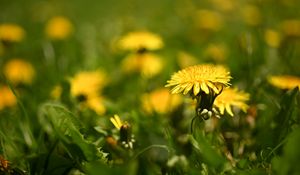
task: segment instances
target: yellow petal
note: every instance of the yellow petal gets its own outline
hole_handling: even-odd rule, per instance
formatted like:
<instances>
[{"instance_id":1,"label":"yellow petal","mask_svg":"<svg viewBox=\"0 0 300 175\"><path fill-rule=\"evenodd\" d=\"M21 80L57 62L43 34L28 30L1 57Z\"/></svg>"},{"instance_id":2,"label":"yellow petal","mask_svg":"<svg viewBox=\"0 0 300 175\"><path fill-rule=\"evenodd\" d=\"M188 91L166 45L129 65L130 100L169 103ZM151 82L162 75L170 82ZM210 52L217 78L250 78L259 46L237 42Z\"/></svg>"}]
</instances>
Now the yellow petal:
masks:
<instances>
[{"instance_id":1,"label":"yellow petal","mask_svg":"<svg viewBox=\"0 0 300 175\"><path fill-rule=\"evenodd\" d=\"M225 107L227 112L230 116L234 116L234 115L229 104L228 103Z\"/></svg>"},{"instance_id":2,"label":"yellow petal","mask_svg":"<svg viewBox=\"0 0 300 175\"><path fill-rule=\"evenodd\" d=\"M200 86L199 82L196 82L194 85L193 90L195 97L200 91Z\"/></svg>"},{"instance_id":3,"label":"yellow petal","mask_svg":"<svg viewBox=\"0 0 300 175\"><path fill-rule=\"evenodd\" d=\"M203 83L202 81L201 85L201 89L207 94L209 94L209 89L204 81Z\"/></svg>"}]
</instances>

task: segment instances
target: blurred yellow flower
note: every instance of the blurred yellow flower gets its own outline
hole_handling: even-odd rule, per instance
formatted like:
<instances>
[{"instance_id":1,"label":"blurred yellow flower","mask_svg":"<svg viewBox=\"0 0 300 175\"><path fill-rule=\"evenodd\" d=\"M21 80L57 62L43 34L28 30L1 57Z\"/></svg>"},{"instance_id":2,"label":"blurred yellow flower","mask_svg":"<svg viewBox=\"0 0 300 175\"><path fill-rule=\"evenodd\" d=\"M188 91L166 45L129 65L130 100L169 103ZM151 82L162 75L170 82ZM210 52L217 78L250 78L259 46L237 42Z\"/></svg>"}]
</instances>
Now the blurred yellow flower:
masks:
<instances>
[{"instance_id":1,"label":"blurred yellow flower","mask_svg":"<svg viewBox=\"0 0 300 175\"><path fill-rule=\"evenodd\" d=\"M181 67L179 68L183 68L194 65L197 63L197 58L196 58L192 55L184 51L180 51L177 55L177 59L178 65Z\"/></svg>"},{"instance_id":2,"label":"blurred yellow flower","mask_svg":"<svg viewBox=\"0 0 300 175\"><path fill-rule=\"evenodd\" d=\"M24 60L16 58L17 59L12 59L7 62L4 66L4 74L6 78L14 84L31 84L35 75L35 71L32 65L28 62Z\"/></svg>"},{"instance_id":3,"label":"blurred yellow flower","mask_svg":"<svg viewBox=\"0 0 300 175\"><path fill-rule=\"evenodd\" d=\"M79 95L90 94L97 94L107 83L107 79L106 75L103 71L97 70L95 71L83 71L78 73L73 77L70 79L71 87L71 95L75 97Z\"/></svg>"},{"instance_id":4,"label":"blurred yellow flower","mask_svg":"<svg viewBox=\"0 0 300 175\"><path fill-rule=\"evenodd\" d=\"M62 91L63 90L61 86L60 85L56 85L51 91L50 94L51 98L52 98L56 100L57 100L61 97Z\"/></svg>"},{"instance_id":5,"label":"blurred yellow flower","mask_svg":"<svg viewBox=\"0 0 300 175\"><path fill-rule=\"evenodd\" d=\"M164 114L169 112L173 110L177 107L182 103L182 99L180 95L176 94L173 94L173 95L169 93L168 89L164 88L160 88L149 93L143 95L141 101L142 99L142 106L145 111L149 113L154 112L154 111L158 113Z\"/></svg>"},{"instance_id":6,"label":"blurred yellow flower","mask_svg":"<svg viewBox=\"0 0 300 175\"><path fill-rule=\"evenodd\" d=\"M119 47L124 50L137 51L139 52L145 50L156 50L162 48L164 44L160 36L156 34L145 31L136 31L138 32L133 32L129 33L121 38L118 43Z\"/></svg>"},{"instance_id":7,"label":"blurred yellow flower","mask_svg":"<svg viewBox=\"0 0 300 175\"><path fill-rule=\"evenodd\" d=\"M0 39L1 41L10 42L18 42L22 41L25 35L25 33L24 29L19 26L15 24L0 24Z\"/></svg>"},{"instance_id":8,"label":"blurred yellow flower","mask_svg":"<svg viewBox=\"0 0 300 175\"><path fill-rule=\"evenodd\" d=\"M71 94L71 96L76 98L81 104L82 107L87 107L93 110L98 114L100 115L104 113L105 113L105 107L103 103L103 99L100 94L100 92L107 82L107 79L105 73L99 70L95 71L86 71L80 72L70 79L71 89L70 88Z\"/></svg>"},{"instance_id":9,"label":"blurred yellow flower","mask_svg":"<svg viewBox=\"0 0 300 175\"><path fill-rule=\"evenodd\" d=\"M271 47L278 48L280 44L281 40L280 34L276 31L271 29L269 29L265 31L264 36L265 41L267 44L268 45Z\"/></svg>"},{"instance_id":10,"label":"blurred yellow flower","mask_svg":"<svg viewBox=\"0 0 300 175\"><path fill-rule=\"evenodd\" d=\"M249 107L246 103L249 99L249 94L241 91L237 91L239 90L235 88L225 88L219 96L217 96L214 102L215 109L216 107L222 116L223 114L224 116L225 109L230 116L234 116L232 109L234 107L238 108L245 112L246 112Z\"/></svg>"},{"instance_id":11,"label":"blurred yellow flower","mask_svg":"<svg viewBox=\"0 0 300 175\"><path fill-rule=\"evenodd\" d=\"M45 30L45 32L48 38L55 40L63 40L69 37L71 34L73 30L73 26L69 19L65 17L61 16L57 16L52 18L47 22Z\"/></svg>"},{"instance_id":12,"label":"blurred yellow flower","mask_svg":"<svg viewBox=\"0 0 300 175\"><path fill-rule=\"evenodd\" d=\"M170 91L174 94L175 93L181 93L186 94L190 92L192 92L196 97L200 92L204 92L206 94L214 93L218 94L225 87L230 86L229 82L231 78L230 73L226 68L220 65L207 64L203 64L201 65L191 66L177 72L172 75L171 80L168 80L167 83L166 87L176 86Z\"/></svg>"},{"instance_id":13,"label":"blurred yellow flower","mask_svg":"<svg viewBox=\"0 0 300 175\"><path fill-rule=\"evenodd\" d=\"M299 37L300 35L300 20L294 19L289 19L287 20L286 20L281 23L281 27L284 34L288 36L295 37Z\"/></svg>"},{"instance_id":14,"label":"blurred yellow flower","mask_svg":"<svg viewBox=\"0 0 300 175\"><path fill-rule=\"evenodd\" d=\"M0 84L0 110L1 110L7 107L12 107L16 105L17 104L17 100L15 96L9 87L5 86L1 86Z\"/></svg>"},{"instance_id":15,"label":"blurred yellow flower","mask_svg":"<svg viewBox=\"0 0 300 175\"><path fill-rule=\"evenodd\" d=\"M224 11L230 11L234 10L234 9L236 6L236 0L229 0L223 1L225 0L211 0L211 1L215 8L216 6L216 8L221 10Z\"/></svg>"},{"instance_id":16,"label":"blurred yellow flower","mask_svg":"<svg viewBox=\"0 0 300 175\"><path fill-rule=\"evenodd\" d=\"M245 23L252 26L256 26L261 23L262 18L261 15L259 8L254 5L246 5L242 7L241 11L243 19Z\"/></svg>"},{"instance_id":17,"label":"blurred yellow flower","mask_svg":"<svg viewBox=\"0 0 300 175\"><path fill-rule=\"evenodd\" d=\"M227 57L227 49L224 45L220 44L210 44L206 49L204 53L205 56L212 59L217 62L221 62L225 60Z\"/></svg>"},{"instance_id":18,"label":"blurred yellow flower","mask_svg":"<svg viewBox=\"0 0 300 175\"><path fill-rule=\"evenodd\" d=\"M221 16L217 12L210 10L200 10L196 12L195 19L196 26L200 29L208 30L213 31L219 31L223 25Z\"/></svg>"},{"instance_id":19,"label":"blurred yellow flower","mask_svg":"<svg viewBox=\"0 0 300 175\"><path fill-rule=\"evenodd\" d=\"M138 72L142 74L145 78L150 78L160 73L163 67L163 63L161 59L161 58L154 54L150 53L138 53L136 54L131 54L124 59L122 63L122 70L126 73Z\"/></svg>"},{"instance_id":20,"label":"blurred yellow flower","mask_svg":"<svg viewBox=\"0 0 300 175\"><path fill-rule=\"evenodd\" d=\"M268 79L269 83L276 87L280 88L281 89L289 89L289 90L294 88L296 87L300 88L300 77L293 76L289 75L283 75L279 76L272 76L268 77Z\"/></svg>"}]
</instances>

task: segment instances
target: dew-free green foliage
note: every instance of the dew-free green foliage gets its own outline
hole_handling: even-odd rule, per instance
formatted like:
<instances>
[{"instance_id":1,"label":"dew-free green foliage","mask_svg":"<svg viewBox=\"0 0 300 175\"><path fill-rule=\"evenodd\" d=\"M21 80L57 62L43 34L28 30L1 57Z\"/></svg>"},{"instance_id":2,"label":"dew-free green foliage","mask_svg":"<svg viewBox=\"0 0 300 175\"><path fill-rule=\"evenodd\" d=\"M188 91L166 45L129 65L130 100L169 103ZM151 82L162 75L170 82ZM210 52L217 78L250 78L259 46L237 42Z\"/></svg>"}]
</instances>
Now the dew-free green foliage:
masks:
<instances>
[{"instance_id":1,"label":"dew-free green foliage","mask_svg":"<svg viewBox=\"0 0 300 175\"><path fill-rule=\"evenodd\" d=\"M300 1L296 0L223 0L185 0L154 0L150 1L132 0L121 1L111 0L86 0L51 0L46 1L30 0L21 0L7 1L1 0L0 5L0 24L13 23L23 28L26 36L19 42L7 42L0 39L0 174L15 174L56 175L71 174L112 175L116 174L141 175L180 175L185 174L198 175L225 174L252 175L295 175L299 174L300 154L300 131L299 127L300 101L299 88L282 90L268 83L268 77L272 75L287 75L300 76ZM145 110L144 96L164 87L172 74L189 65L204 64L224 64L230 71L230 85L250 94L249 107L246 113L237 108L233 108L234 118L227 114L218 118L213 116L206 120L196 116L195 107L189 95L183 96L180 104L174 108L168 103L165 111ZM107 110L101 115L84 103L87 96L72 96L70 80L77 72L101 70L106 73L107 83L100 88L101 104ZM150 51L144 48L137 51L125 51L118 47L118 39L132 31L149 31L160 36L164 44L163 48ZM128 55L151 53L160 58L162 65L161 71L154 76L146 77L138 71L127 73L122 68L123 61ZM22 83L16 84L8 79L4 71L6 63L15 58L29 62L34 67L35 75L31 84ZM46 23L54 16L63 16L72 23L72 31L67 38L60 40L51 39L45 32ZM16 100L13 106L4 105L6 97L1 93L4 86L11 89ZM109 120L116 114L120 116L123 128L119 130ZM53 97L51 93L55 86L61 86L60 97ZM157 95L153 105L162 105L164 100ZM147 63L147 67L153 68L154 64Z\"/></svg>"}]
</instances>

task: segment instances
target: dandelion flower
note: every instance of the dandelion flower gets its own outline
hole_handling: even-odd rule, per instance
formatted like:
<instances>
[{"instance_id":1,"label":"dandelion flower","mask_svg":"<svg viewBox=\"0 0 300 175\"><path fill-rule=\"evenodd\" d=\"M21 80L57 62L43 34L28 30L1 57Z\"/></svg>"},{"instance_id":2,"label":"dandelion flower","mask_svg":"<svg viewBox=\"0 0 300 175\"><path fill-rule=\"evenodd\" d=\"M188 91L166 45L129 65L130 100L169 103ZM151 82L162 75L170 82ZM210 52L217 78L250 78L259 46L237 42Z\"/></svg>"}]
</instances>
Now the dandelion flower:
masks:
<instances>
[{"instance_id":1,"label":"dandelion flower","mask_svg":"<svg viewBox=\"0 0 300 175\"><path fill-rule=\"evenodd\" d=\"M105 74L103 71L97 70L95 71L84 71L77 73L74 77L70 78L71 88L71 95L76 97L82 94L95 94L99 92L106 84L107 83L107 79Z\"/></svg>"},{"instance_id":2,"label":"dandelion flower","mask_svg":"<svg viewBox=\"0 0 300 175\"><path fill-rule=\"evenodd\" d=\"M142 98L142 106L145 111L149 113L153 112L154 111L158 113L164 114L173 110L177 107L182 103L182 99L180 95L176 94L171 95L168 90L169 89L164 88L160 88L149 93L143 95Z\"/></svg>"},{"instance_id":3,"label":"dandelion flower","mask_svg":"<svg viewBox=\"0 0 300 175\"><path fill-rule=\"evenodd\" d=\"M71 96L76 98L80 103L82 107L87 107L93 110L98 114L100 115L105 113L105 107L103 103L103 99L100 94L100 90L105 86L107 82L106 79L106 75L102 72L98 70L96 71L92 71L80 72L70 79L71 87L70 92L71 90Z\"/></svg>"},{"instance_id":4,"label":"dandelion flower","mask_svg":"<svg viewBox=\"0 0 300 175\"><path fill-rule=\"evenodd\" d=\"M177 59L178 65L181 67L179 68L183 68L191 66L196 64L197 62L197 58L196 58L192 55L184 51L180 51L177 55Z\"/></svg>"},{"instance_id":5,"label":"dandelion flower","mask_svg":"<svg viewBox=\"0 0 300 175\"><path fill-rule=\"evenodd\" d=\"M222 20L220 15L217 12L209 10L200 10L196 12L195 18L195 22L198 28L201 29L212 31L219 31L221 28L223 24L222 25Z\"/></svg>"},{"instance_id":6,"label":"dandelion flower","mask_svg":"<svg viewBox=\"0 0 300 175\"><path fill-rule=\"evenodd\" d=\"M19 26L15 24L0 24L0 40L6 42L18 42L22 41L25 35L25 33L24 29Z\"/></svg>"},{"instance_id":7,"label":"dandelion flower","mask_svg":"<svg viewBox=\"0 0 300 175\"><path fill-rule=\"evenodd\" d=\"M60 85L56 85L51 91L50 94L51 98L56 99L54 100L58 100L61 96L63 90L61 86Z\"/></svg>"},{"instance_id":8,"label":"dandelion flower","mask_svg":"<svg viewBox=\"0 0 300 175\"><path fill-rule=\"evenodd\" d=\"M210 58L218 62L221 62L225 60L227 56L227 49L224 45L220 44L210 44L205 51L205 56Z\"/></svg>"},{"instance_id":9,"label":"dandelion flower","mask_svg":"<svg viewBox=\"0 0 300 175\"><path fill-rule=\"evenodd\" d=\"M124 146L125 148L129 148L132 149L133 148L133 144L135 141L135 140L131 132L131 126L126 122L122 122L119 116L115 114L114 117L111 117L110 120L115 127L119 130L120 137L119 140L123 147Z\"/></svg>"},{"instance_id":10,"label":"dandelion flower","mask_svg":"<svg viewBox=\"0 0 300 175\"><path fill-rule=\"evenodd\" d=\"M275 48L278 48L280 44L281 38L280 39L280 34L274 30L270 29L269 29L265 31L264 36L265 42L266 42L268 46Z\"/></svg>"},{"instance_id":11,"label":"dandelion flower","mask_svg":"<svg viewBox=\"0 0 300 175\"><path fill-rule=\"evenodd\" d=\"M286 36L297 37L299 37L300 35L300 20L294 19L289 19L287 20L286 20L281 23L281 27L283 32Z\"/></svg>"},{"instance_id":12,"label":"dandelion flower","mask_svg":"<svg viewBox=\"0 0 300 175\"><path fill-rule=\"evenodd\" d=\"M242 8L242 16L244 20L245 23L252 26L256 26L261 23L261 14L259 8L253 5L247 5Z\"/></svg>"},{"instance_id":13,"label":"dandelion flower","mask_svg":"<svg viewBox=\"0 0 300 175\"><path fill-rule=\"evenodd\" d=\"M193 93L194 96L197 96L200 92L204 92L206 94L212 93L213 92L217 94L225 87L230 86L229 82L231 78L230 73L226 68L220 65L204 64L201 65L191 66L179 71L172 75L171 80L168 80L167 83L166 87L170 87L174 86L172 90L170 91L174 94L175 93L181 93L181 91L184 95L189 93L189 92Z\"/></svg>"},{"instance_id":14,"label":"dandelion flower","mask_svg":"<svg viewBox=\"0 0 300 175\"><path fill-rule=\"evenodd\" d=\"M145 31L136 31L138 32L133 32L129 33L123 37L119 40L119 47L124 50L136 51L149 50L155 50L159 49L163 47L163 42L159 35Z\"/></svg>"},{"instance_id":15,"label":"dandelion flower","mask_svg":"<svg viewBox=\"0 0 300 175\"><path fill-rule=\"evenodd\" d=\"M45 30L46 35L51 39L56 40L63 40L69 37L73 30L73 26L69 19L65 18L67 17L59 16L57 16L52 18L47 22Z\"/></svg>"},{"instance_id":16,"label":"dandelion flower","mask_svg":"<svg viewBox=\"0 0 300 175\"><path fill-rule=\"evenodd\" d=\"M268 79L269 83L276 87L280 88L281 89L288 89L288 90L292 89L296 87L300 88L300 77L293 76L289 75L282 75L280 76L270 76Z\"/></svg>"},{"instance_id":17,"label":"dandelion flower","mask_svg":"<svg viewBox=\"0 0 300 175\"><path fill-rule=\"evenodd\" d=\"M4 74L6 78L14 84L31 84L35 75L35 71L32 65L28 62L21 59L12 59L7 62L4 67Z\"/></svg>"},{"instance_id":18,"label":"dandelion flower","mask_svg":"<svg viewBox=\"0 0 300 175\"><path fill-rule=\"evenodd\" d=\"M7 107L11 107L16 105L17 101L16 97L15 96L9 87L5 86L0 86L0 110L1 110Z\"/></svg>"},{"instance_id":19,"label":"dandelion flower","mask_svg":"<svg viewBox=\"0 0 300 175\"><path fill-rule=\"evenodd\" d=\"M161 58L154 54L150 53L143 53L141 54L132 54L128 56L123 60L122 65L122 70L127 73L138 72L143 76L146 78L150 78L156 75L162 71L163 65Z\"/></svg>"},{"instance_id":20,"label":"dandelion flower","mask_svg":"<svg viewBox=\"0 0 300 175\"><path fill-rule=\"evenodd\" d=\"M240 109L245 112L248 108L249 107L246 103L249 99L249 94L244 92L239 91L235 88L226 88L220 95L216 97L214 104L215 107L217 108L221 115L224 115L225 110L229 115L234 116L233 112L232 111L232 107L235 107Z\"/></svg>"}]
</instances>

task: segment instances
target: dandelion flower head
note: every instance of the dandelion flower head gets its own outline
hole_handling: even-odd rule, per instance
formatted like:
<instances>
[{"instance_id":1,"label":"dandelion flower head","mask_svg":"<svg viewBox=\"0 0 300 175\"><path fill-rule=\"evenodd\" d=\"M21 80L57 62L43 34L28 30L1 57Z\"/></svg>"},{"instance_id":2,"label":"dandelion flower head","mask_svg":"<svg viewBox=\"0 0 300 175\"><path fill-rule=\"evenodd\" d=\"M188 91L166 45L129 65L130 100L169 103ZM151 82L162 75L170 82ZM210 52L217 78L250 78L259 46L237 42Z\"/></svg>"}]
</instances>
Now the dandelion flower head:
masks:
<instances>
[{"instance_id":1,"label":"dandelion flower head","mask_svg":"<svg viewBox=\"0 0 300 175\"><path fill-rule=\"evenodd\" d=\"M143 76L146 78L150 78L160 73L163 67L163 63L160 57L154 54L150 53L145 53L141 54L131 54L124 59L122 63L122 70L127 73L138 72Z\"/></svg>"},{"instance_id":2,"label":"dandelion flower head","mask_svg":"<svg viewBox=\"0 0 300 175\"><path fill-rule=\"evenodd\" d=\"M224 115L225 110L230 116L234 116L232 109L234 107L238 108L245 112L248 108L249 107L246 103L249 99L249 94L241 91L237 91L239 90L235 88L225 88L220 95L215 98L214 104L215 108L217 108L221 115Z\"/></svg>"},{"instance_id":3,"label":"dandelion flower head","mask_svg":"<svg viewBox=\"0 0 300 175\"><path fill-rule=\"evenodd\" d=\"M22 41L25 35L25 33L24 29L19 26L15 24L0 24L0 40L10 42L18 42Z\"/></svg>"},{"instance_id":4,"label":"dandelion flower head","mask_svg":"<svg viewBox=\"0 0 300 175\"><path fill-rule=\"evenodd\" d=\"M71 88L71 95L77 97L75 96L82 95L97 94L106 84L107 83L107 79L105 74L103 71L97 70L95 71L84 71L77 73L74 77L70 78Z\"/></svg>"},{"instance_id":5,"label":"dandelion flower head","mask_svg":"<svg viewBox=\"0 0 300 175\"><path fill-rule=\"evenodd\" d=\"M282 75L280 76L270 76L268 79L269 83L276 87L280 88L281 89L288 89L288 90L292 89L296 87L300 88L300 77L293 76L289 75Z\"/></svg>"},{"instance_id":6,"label":"dandelion flower head","mask_svg":"<svg viewBox=\"0 0 300 175\"><path fill-rule=\"evenodd\" d=\"M15 96L9 87L5 86L1 86L0 84L0 110L1 110L7 107L11 107L16 105L17 101L16 97Z\"/></svg>"},{"instance_id":7,"label":"dandelion flower head","mask_svg":"<svg viewBox=\"0 0 300 175\"><path fill-rule=\"evenodd\" d=\"M35 71L32 65L28 62L24 60L16 58L17 59L12 59L7 62L4 66L4 74L6 78L14 84L31 84L35 75Z\"/></svg>"},{"instance_id":8,"label":"dandelion flower head","mask_svg":"<svg viewBox=\"0 0 300 175\"><path fill-rule=\"evenodd\" d=\"M46 26L45 31L45 32L48 38L55 40L61 40L65 39L69 37L73 30L73 26L69 19L65 18L67 17L60 16L57 16L52 18L47 22Z\"/></svg>"},{"instance_id":9,"label":"dandelion flower head","mask_svg":"<svg viewBox=\"0 0 300 175\"><path fill-rule=\"evenodd\" d=\"M145 31L136 31L138 32L133 32L129 33L120 39L118 45L119 43L119 47L124 50L136 51L145 50L143 49L150 50L155 50L159 49L163 47L163 42L160 36L156 34Z\"/></svg>"},{"instance_id":10,"label":"dandelion flower head","mask_svg":"<svg viewBox=\"0 0 300 175\"><path fill-rule=\"evenodd\" d=\"M177 72L172 75L171 80L168 79L166 87L173 87L171 91L173 93L179 93L188 94L189 92L196 96L201 92L203 92L206 94L214 93L218 94L225 87L230 86L229 82L231 78L230 73L225 67L220 65L206 64L198 65L188 67Z\"/></svg>"},{"instance_id":11,"label":"dandelion flower head","mask_svg":"<svg viewBox=\"0 0 300 175\"><path fill-rule=\"evenodd\" d=\"M153 91L142 96L142 106L145 111L149 113L150 113L154 111L158 113L164 114L173 110L177 107L182 103L182 99L180 95L176 94L170 94L167 88L161 88Z\"/></svg>"}]
</instances>

